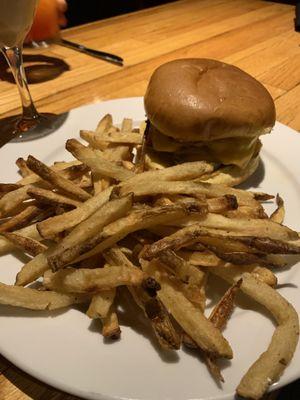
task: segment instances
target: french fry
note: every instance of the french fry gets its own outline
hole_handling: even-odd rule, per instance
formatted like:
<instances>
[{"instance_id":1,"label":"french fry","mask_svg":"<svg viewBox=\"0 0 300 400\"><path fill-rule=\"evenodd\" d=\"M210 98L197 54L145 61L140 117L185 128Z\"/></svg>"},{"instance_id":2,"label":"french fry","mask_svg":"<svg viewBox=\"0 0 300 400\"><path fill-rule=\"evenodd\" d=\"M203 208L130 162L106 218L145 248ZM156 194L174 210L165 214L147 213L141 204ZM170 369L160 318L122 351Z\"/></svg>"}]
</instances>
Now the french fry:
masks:
<instances>
[{"instance_id":1,"label":"french fry","mask_svg":"<svg viewBox=\"0 0 300 400\"><path fill-rule=\"evenodd\" d=\"M250 265L236 265L222 260L213 253L208 251L204 252L188 252L182 250L178 252L180 256L194 265L202 267L212 268L212 272L218 270L214 268L222 268L223 273L240 277L243 272L250 272L259 278L264 282L269 285L275 287L277 284L277 279L275 274L270 270L268 268L262 267L256 264ZM272 265L275 263L272 259Z\"/></svg>"},{"instance_id":2,"label":"french fry","mask_svg":"<svg viewBox=\"0 0 300 400\"><path fill-rule=\"evenodd\" d=\"M0 218L6 217L8 216L18 208L24 201L29 199L29 195L27 193L28 188L29 187L25 186L12 191L8 192L1 198L0 199Z\"/></svg>"},{"instance_id":3,"label":"french fry","mask_svg":"<svg viewBox=\"0 0 300 400\"><path fill-rule=\"evenodd\" d=\"M111 306L112 306L115 297L116 291L114 287L113 289L101 291L93 296L90 304L88 309L86 313L89 317L89 318L94 319L100 318L101 320L105 318L107 316Z\"/></svg>"},{"instance_id":4,"label":"french fry","mask_svg":"<svg viewBox=\"0 0 300 400\"><path fill-rule=\"evenodd\" d=\"M72 161L68 162L63 162L52 165L50 168L58 172L67 178L69 177L64 175L66 174L65 173L73 169L73 167L77 167L81 166L80 168L83 168L82 167L82 163L77 160ZM24 186L35 184L40 184L43 180L37 175L33 172L32 173L24 178L20 179L17 183L18 184ZM67 173L68 176L70 174L68 173Z\"/></svg>"},{"instance_id":5,"label":"french fry","mask_svg":"<svg viewBox=\"0 0 300 400\"><path fill-rule=\"evenodd\" d=\"M1 183L0 186L0 192L4 194L5 193L6 193L19 189L21 186L17 184L7 183Z\"/></svg>"},{"instance_id":6,"label":"french fry","mask_svg":"<svg viewBox=\"0 0 300 400\"><path fill-rule=\"evenodd\" d=\"M14 232L15 233L4 233L4 231L1 235L3 236L11 243L17 248L22 250L30 255L34 257L39 254L43 252L47 249L47 246L32 238L21 235Z\"/></svg>"},{"instance_id":7,"label":"french fry","mask_svg":"<svg viewBox=\"0 0 300 400\"><path fill-rule=\"evenodd\" d=\"M200 239L200 243L208 247L210 246L217 249L219 251L225 253L252 253L256 254L259 253L257 250L243 243L239 240L225 238L211 237L201 237Z\"/></svg>"},{"instance_id":8,"label":"french fry","mask_svg":"<svg viewBox=\"0 0 300 400\"><path fill-rule=\"evenodd\" d=\"M111 114L106 114L99 122L97 125L95 132L100 136L111 128L112 128L113 120Z\"/></svg>"},{"instance_id":9,"label":"french fry","mask_svg":"<svg viewBox=\"0 0 300 400\"><path fill-rule=\"evenodd\" d=\"M221 230L229 231L237 233L241 236L255 236L261 238L261 237L277 240L295 240L299 238L298 233L287 227L267 219L253 219L249 218L241 219L233 219L227 218L219 214L208 213L203 219L200 215L201 222L200 223L202 227L211 228ZM199 219L197 214L194 219ZM187 224L191 224L191 218Z\"/></svg>"},{"instance_id":10,"label":"french fry","mask_svg":"<svg viewBox=\"0 0 300 400\"><path fill-rule=\"evenodd\" d=\"M101 174L93 172L91 174L94 191L94 195L96 195L98 194L109 187L110 186L110 182L108 178L103 178Z\"/></svg>"},{"instance_id":11,"label":"french fry","mask_svg":"<svg viewBox=\"0 0 300 400\"><path fill-rule=\"evenodd\" d=\"M270 218L272 221L277 223L282 224L284 220L285 214L285 208L283 199L277 194L276 198L277 208L271 215Z\"/></svg>"},{"instance_id":12,"label":"french fry","mask_svg":"<svg viewBox=\"0 0 300 400\"><path fill-rule=\"evenodd\" d=\"M184 187L190 192L189 184L193 183L191 180L205 173L214 169L214 165L203 161L198 161L196 162L189 162L159 170L152 171L148 171L138 174L130 180L121 184L125 191L134 189L134 185L139 184L138 190L148 190L143 186L147 182L152 184L149 188L150 192L146 192L143 194L153 194L152 191L156 194L164 193L166 194L180 194L180 187L178 193L177 193L175 189L173 193L168 193L168 189L165 191L160 191L161 183L159 185L158 181L168 181L172 182L171 189L180 181L188 181L186 182L182 182ZM210 186L210 185L201 183L202 188ZM228 194L232 194L233 189L227 188L229 192ZM208 190L201 190L206 194ZM156 184L152 183L152 178ZM225 191L221 195L227 194ZM199 184L194 184L198 187L199 187ZM217 197L217 195L211 197Z\"/></svg>"},{"instance_id":13,"label":"french fry","mask_svg":"<svg viewBox=\"0 0 300 400\"><path fill-rule=\"evenodd\" d=\"M82 130L80 132L80 137L85 140L91 145L96 148L99 148L99 141L101 146L102 141L109 143L120 144L142 144L142 136L140 133L132 132L127 133L119 132L105 132L100 136L92 131Z\"/></svg>"},{"instance_id":14,"label":"french fry","mask_svg":"<svg viewBox=\"0 0 300 400\"><path fill-rule=\"evenodd\" d=\"M238 207L238 203L235 195L228 194L223 196L210 199L207 199L208 209L209 213L223 213L229 211L236 210Z\"/></svg>"},{"instance_id":15,"label":"french fry","mask_svg":"<svg viewBox=\"0 0 300 400\"><path fill-rule=\"evenodd\" d=\"M25 178L33 173L28 167L25 160L21 157L16 160L16 165L18 166L20 174L21 174L22 178Z\"/></svg>"},{"instance_id":16,"label":"french fry","mask_svg":"<svg viewBox=\"0 0 300 400\"><path fill-rule=\"evenodd\" d=\"M224 378L219 367L216 362L216 361L213 357L206 355L204 355L204 360L207 366L209 371L214 379L218 382L225 382Z\"/></svg>"},{"instance_id":17,"label":"french fry","mask_svg":"<svg viewBox=\"0 0 300 400\"><path fill-rule=\"evenodd\" d=\"M48 264L54 271L58 269L62 266L60 259L60 254L68 254L68 260L71 261L78 257L81 253L83 247L87 246L87 243L93 242L98 236L98 232L101 232L105 226L127 214L132 206L132 196L129 195L122 198L110 201L105 204L87 219L83 221L72 230L53 250L52 254L48 259Z\"/></svg>"},{"instance_id":18,"label":"french fry","mask_svg":"<svg viewBox=\"0 0 300 400\"><path fill-rule=\"evenodd\" d=\"M101 154L106 160L110 161L117 162L117 165L121 164L122 166L122 161L125 160L131 161L132 159L132 153L131 155L129 146L123 145L109 145Z\"/></svg>"},{"instance_id":19,"label":"french fry","mask_svg":"<svg viewBox=\"0 0 300 400\"><path fill-rule=\"evenodd\" d=\"M138 269L132 269L122 266L106 266L102 268L86 269L80 269L68 268L54 273L49 270L45 272L43 283L46 288L52 290L56 290L60 292L79 293L94 293L105 290L109 290L118 286L125 285L131 285L135 286L141 284L144 277L144 273Z\"/></svg>"},{"instance_id":20,"label":"french fry","mask_svg":"<svg viewBox=\"0 0 300 400\"><path fill-rule=\"evenodd\" d=\"M268 217L263 208L260 204L255 207L251 206L239 206L238 209L234 210L229 210L223 215L229 218L243 218L241 219L248 218L268 218Z\"/></svg>"},{"instance_id":21,"label":"french fry","mask_svg":"<svg viewBox=\"0 0 300 400\"><path fill-rule=\"evenodd\" d=\"M26 162L29 168L32 170L45 181L51 183L52 186L73 197L82 201L88 200L91 196L85 191L71 181L67 179L62 176L57 172L47 166L43 163L32 156L29 156Z\"/></svg>"},{"instance_id":22,"label":"french fry","mask_svg":"<svg viewBox=\"0 0 300 400\"><path fill-rule=\"evenodd\" d=\"M131 162L126 160L130 159L130 148L127 146L121 146L116 144L114 145L110 145L104 149L102 154L104 158L110 161L118 161L122 160L122 164L126 169L130 169L126 167L123 163L129 163ZM92 177L94 189L94 194L98 193L110 186L110 179L105 177L100 173L96 172L92 172ZM88 135L88 137L81 133L81 137L89 142L92 147L102 149L104 143L101 138L106 134L102 133L100 138L99 134L96 133L92 136ZM122 133L116 131L108 132L107 134L116 134L121 136L127 133L123 129L122 125ZM100 140L100 143L96 142Z\"/></svg>"},{"instance_id":23,"label":"french fry","mask_svg":"<svg viewBox=\"0 0 300 400\"><path fill-rule=\"evenodd\" d=\"M181 342L181 337L176 331L171 321L168 313L161 301L157 297L148 299L145 299L142 292L135 288L132 288L130 291L133 296L142 309L149 320L159 343L161 347L167 350L176 350L180 348Z\"/></svg>"},{"instance_id":24,"label":"french fry","mask_svg":"<svg viewBox=\"0 0 300 400\"><path fill-rule=\"evenodd\" d=\"M66 143L66 149L73 154L73 156L80 160L82 162L90 167L93 172L96 172L106 177L112 178L120 181L128 179L134 175L133 172L129 171L123 167L116 164L116 163L106 160L103 156L100 150L94 150L83 145L75 139L69 139Z\"/></svg>"},{"instance_id":25,"label":"french fry","mask_svg":"<svg viewBox=\"0 0 300 400\"><path fill-rule=\"evenodd\" d=\"M37 224L34 224L27 227L21 229L14 232L15 233L19 235L31 238L35 240L39 241L42 239L37 230L36 225ZM4 254L10 251L14 250L15 247L14 244L2 235L1 237L0 235L0 255Z\"/></svg>"},{"instance_id":26,"label":"french fry","mask_svg":"<svg viewBox=\"0 0 300 400\"><path fill-rule=\"evenodd\" d=\"M151 258L158 254L161 250L170 249L177 250L183 247L197 242L202 237L215 237L220 239L225 238L241 240L247 235L246 239L251 235L261 238L267 237L270 239L286 241L284 240L294 240L298 238L298 233L284 226L269 220L260 220L252 219L235 221L217 214L209 214L202 218L201 222L185 227L173 234L154 243L145 250L143 257Z\"/></svg>"},{"instance_id":27,"label":"french fry","mask_svg":"<svg viewBox=\"0 0 300 400\"><path fill-rule=\"evenodd\" d=\"M79 178L78 179L78 186L83 189L88 189L86 190L92 189L93 185L92 178L91 174L87 175L83 175ZM75 180L72 182L77 183Z\"/></svg>"},{"instance_id":28,"label":"french fry","mask_svg":"<svg viewBox=\"0 0 300 400\"><path fill-rule=\"evenodd\" d=\"M299 337L299 322L297 313L293 307L276 291L249 273L242 274L242 283L240 289L246 294L267 309L275 319L278 325L272 337L271 343L268 348L250 368L242 379L237 389L237 394L244 397L254 399L260 399L271 384L278 379L290 361L294 353ZM222 269L218 270L218 275L231 283L238 278L225 277L222 273Z\"/></svg>"},{"instance_id":29,"label":"french fry","mask_svg":"<svg viewBox=\"0 0 300 400\"><path fill-rule=\"evenodd\" d=\"M143 311L149 320L159 343L163 349L179 349L181 341L180 336L176 331L165 308L157 297L157 291L161 288L153 278L150 283L146 279L147 285L145 288L145 284L139 287L128 286L128 289L136 303ZM104 256L107 261L113 265L123 265L129 268L136 268L118 247L113 247L104 252ZM148 294L150 289L150 295Z\"/></svg>"},{"instance_id":30,"label":"french fry","mask_svg":"<svg viewBox=\"0 0 300 400\"><path fill-rule=\"evenodd\" d=\"M225 328L227 322L233 310L234 306L234 301L237 293L242 283L242 277L228 289L214 308L209 316L209 320L213 323L215 327L221 330Z\"/></svg>"},{"instance_id":31,"label":"french fry","mask_svg":"<svg viewBox=\"0 0 300 400\"><path fill-rule=\"evenodd\" d=\"M134 170L136 174L139 174L145 171L145 159L147 152L147 148L149 143L150 135L150 122L148 119L145 124L145 128L143 134L141 144L141 146L137 146L136 149L137 152L136 157Z\"/></svg>"},{"instance_id":32,"label":"french fry","mask_svg":"<svg viewBox=\"0 0 300 400\"><path fill-rule=\"evenodd\" d=\"M23 266L16 276L16 280L15 285L20 286L25 286L30 283L34 281L43 275L49 268L48 264L47 257L52 254L52 246L42 253L41 252Z\"/></svg>"},{"instance_id":33,"label":"french fry","mask_svg":"<svg viewBox=\"0 0 300 400\"><path fill-rule=\"evenodd\" d=\"M202 271L186 261L177 255L171 250L168 250L159 254L159 261L173 274L177 277L181 284L182 289L186 297L193 303L197 305L204 311L205 305L205 297L201 290L205 282L206 278L206 274Z\"/></svg>"},{"instance_id":34,"label":"french fry","mask_svg":"<svg viewBox=\"0 0 300 400\"><path fill-rule=\"evenodd\" d=\"M50 257L61 249L68 248L72 243L76 243L81 240L84 236L93 235L103 225L112 219L116 218L123 213L127 212L128 207L131 203L131 199L127 197L104 205L102 211L98 212L101 218L95 218L93 214L92 224L81 222L85 224L75 227L72 232L56 245L51 247L44 253L40 254L23 266L22 270L17 274L16 283L18 285L23 286L33 281L39 277L49 268L48 259Z\"/></svg>"},{"instance_id":35,"label":"french fry","mask_svg":"<svg viewBox=\"0 0 300 400\"><path fill-rule=\"evenodd\" d=\"M27 225L32 221L41 213L41 209L34 205L29 206L27 207L19 213L12 217L11 218L0 225L0 233L5 232L11 231L22 228L23 227Z\"/></svg>"},{"instance_id":36,"label":"french fry","mask_svg":"<svg viewBox=\"0 0 300 400\"><path fill-rule=\"evenodd\" d=\"M119 339L120 335L121 335L121 331L118 320L117 313L112 309L110 309L107 315L103 320L102 335L107 338L115 340Z\"/></svg>"},{"instance_id":37,"label":"french fry","mask_svg":"<svg viewBox=\"0 0 300 400\"><path fill-rule=\"evenodd\" d=\"M146 172L143 174L137 175L134 179L124 182L121 186L121 193L124 194L129 192L133 192L137 196L156 195L161 194L170 195L183 194L190 195L194 197L204 195L209 198L220 197L229 194L235 196L239 205L244 205L257 206L257 202L254 198L254 194L240 190L220 185L209 184L204 182L184 181L177 181L169 179L162 179L166 173L165 171L169 171L171 168L175 169L175 167L171 167L163 170ZM168 180L168 185L165 184L164 180ZM146 174L149 174L147 178Z\"/></svg>"},{"instance_id":38,"label":"french fry","mask_svg":"<svg viewBox=\"0 0 300 400\"><path fill-rule=\"evenodd\" d=\"M56 206L69 207L76 208L82 204L82 202L74 200L70 198L54 192L46 189L31 187L33 188L29 188L27 192L31 197L35 199L40 203L52 206Z\"/></svg>"},{"instance_id":39,"label":"french fry","mask_svg":"<svg viewBox=\"0 0 300 400\"><path fill-rule=\"evenodd\" d=\"M239 240L243 243L259 251L267 253L282 254L300 254L300 244L298 240L292 241L286 241L273 239L266 237L243 237Z\"/></svg>"},{"instance_id":40,"label":"french fry","mask_svg":"<svg viewBox=\"0 0 300 400\"><path fill-rule=\"evenodd\" d=\"M33 310L53 310L62 308L67 307L73 304L81 303L89 301L89 296L85 295L75 294L66 294L58 293L54 291L40 291L35 289L6 285L0 282L0 304L3 304L12 306L25 308Z\"/></svg>"},{"instance_id":41,"label":"french fry","mask_svg":"<svg viewBox=\"0 0 300 400\"><path fill-rule=\"evenodd\" d=\"M234 302L237 292L241 285L242 281L243 280L239 280L227 290L210 314L209 319L217 329L223 330L229 318L232 313L234 306ZM218 381L224 382L224 379L222 375L219 367L216 362L214 358L208 355L204 354L204 359L207 366L210 372L214 378Z\"/></svg>"},{"instance_id":42,"label":"french fry","mask_svg":"<svg viewBox=\"0 0 300 400\"><path fill-rule=\"evenodd\" d=\"M50 238L59 233L72 228L80 223L89 217L94 213L108 201L112 192L113 188L110 187L83 203L75 209L58 216L53 217L39 223L38 223L37 227L40 234L44 238Z\"/></svg>"},{"instance_id":43,"label":"french fry","mask_svg":"<svg viewBox=\"0 0 300 400\"><path fill-rule=\"evenodd\" d=\"M78 255L77 262L101 252L106 249L112 246L125 237L130 233L156 225L166 223L172 220L182 217L191 213L196 212L195 208L189 209L185 207L177 205L149 209L144 209L133 211L127 216L120 219L110 224L104 228L102 232L92 238L88 241L66 251L62 252L54 257L49 258L50 264L55 268L62 268L73 260L74 254Z\"/></svg>"},{"instance_id":44,"label":"french fry","mask_svg":"<svg viewBox=\"0 0 300 400\"><path fill-rule=\"evenodd\" d=\"M167 276L155 261L149 262L142 262L143 270L156 279L161 284L161 289L158 293L158 296L167 309L183 329L197 344L204 351L217 357L232 358L232 351L230 345L222 335L219 330L215 328L211 322L206 319L201 310L193 305L178 288Z\"/></svg>"},{"instance_id":45,"label":"french fry","mask_svg":"<svg viewBox=\"0 0 300 400\"><path fill-rule=\"evenodd\" d=\"M194 340L185 332L183 332L182 337L182 343L187 347L191 349L199 349L198 346Z\"/></svg>"}]
</instances>

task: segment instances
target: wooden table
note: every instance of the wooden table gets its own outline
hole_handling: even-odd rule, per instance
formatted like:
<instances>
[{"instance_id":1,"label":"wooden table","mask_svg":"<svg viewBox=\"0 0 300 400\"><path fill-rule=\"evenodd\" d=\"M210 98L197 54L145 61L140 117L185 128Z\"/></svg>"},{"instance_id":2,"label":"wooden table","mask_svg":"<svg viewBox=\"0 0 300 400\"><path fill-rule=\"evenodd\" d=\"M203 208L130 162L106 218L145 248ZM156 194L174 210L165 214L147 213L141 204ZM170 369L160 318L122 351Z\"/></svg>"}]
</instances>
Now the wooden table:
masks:
<instances>
[{"instance_id":1,"label":"wooden table","mask_svg":"<svg viewBox=\"0 0 300 400\"><path fill-rule=\"evenodd\" d=\"M269 89L275 101L277 110L277 119L295 129L300 131L300 34L294 31L294 7L257 0L184 0L155 8L94 23L64 31L63 36L67 39L122 56L125 60L125 67L121 68L101 61L57 45L53 45L47 49L26 50L26 53L53 57L54 64L53 71L64 71L57 78L31 85L31 92L38 108L43 111L60 113L82 105L108 99L121 97L142 96L145 91L149 77L156 67L169 60L185 57L202 57L215 58L237 65L257 78ZM39 382L20 371L5 360L0 357L0 400L43 400L73 400L76 398L61 393ZM0 82L1 101L0 106L0 115L4 116L14 114L19 111L19 99L16 88L13 84L5 80ZM40 75L33 75L36 80L40 80ZM277 398L278 394L272 394L273 399Z\"/></svg>"}]
</instances>

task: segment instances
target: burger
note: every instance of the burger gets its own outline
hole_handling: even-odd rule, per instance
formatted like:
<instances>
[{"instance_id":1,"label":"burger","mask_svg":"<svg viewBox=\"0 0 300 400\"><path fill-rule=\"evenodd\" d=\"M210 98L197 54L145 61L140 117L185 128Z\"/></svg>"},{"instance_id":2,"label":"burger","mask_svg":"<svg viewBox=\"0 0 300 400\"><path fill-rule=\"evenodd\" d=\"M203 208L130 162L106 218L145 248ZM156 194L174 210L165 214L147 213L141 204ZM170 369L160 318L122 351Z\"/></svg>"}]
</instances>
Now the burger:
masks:
<instances>
[{"instance_id":1,"label":"burger","mask_svg":"<svg viewBox=\"0 0 300 400\"><path fill-rule=\"evenodd\" d=\"M153 168L159 168L189 161L205 161L214 163L215 168L214 173L201 177L209 182L221 183L233 186L242 182L255 172L259 164L259 154L261 147L260 136L270 132L275 122L275 107L272 97L263 85L250 75L236 67L216 60L196 58L194 59L178 59L162 65L155 70L150 80L144 99L145 110L148 120L148 141L146 161Z\"/></svg>"}]
</instances>

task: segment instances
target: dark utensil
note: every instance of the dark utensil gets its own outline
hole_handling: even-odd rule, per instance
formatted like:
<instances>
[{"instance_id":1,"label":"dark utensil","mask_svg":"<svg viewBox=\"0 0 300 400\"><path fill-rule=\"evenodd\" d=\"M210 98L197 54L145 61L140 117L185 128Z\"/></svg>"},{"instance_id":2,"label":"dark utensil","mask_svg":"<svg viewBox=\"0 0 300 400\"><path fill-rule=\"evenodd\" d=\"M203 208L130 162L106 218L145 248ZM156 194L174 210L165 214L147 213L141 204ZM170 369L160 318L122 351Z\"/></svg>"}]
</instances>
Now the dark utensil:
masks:
<instances>
[{"instance_id":1,"label":"dark utensil","mask_svg":"<svg viewBox=\"0 0 300 400\"><path fill-rule=\"evenodd\" d=\"M75 43L65 39L61 38L57 41L57 44L79 51L83 53L103 60L120 66L123 66L123 59L120 57L116 55L97 50L88 48L83 45Z\"/></svg>"}]
</instances>

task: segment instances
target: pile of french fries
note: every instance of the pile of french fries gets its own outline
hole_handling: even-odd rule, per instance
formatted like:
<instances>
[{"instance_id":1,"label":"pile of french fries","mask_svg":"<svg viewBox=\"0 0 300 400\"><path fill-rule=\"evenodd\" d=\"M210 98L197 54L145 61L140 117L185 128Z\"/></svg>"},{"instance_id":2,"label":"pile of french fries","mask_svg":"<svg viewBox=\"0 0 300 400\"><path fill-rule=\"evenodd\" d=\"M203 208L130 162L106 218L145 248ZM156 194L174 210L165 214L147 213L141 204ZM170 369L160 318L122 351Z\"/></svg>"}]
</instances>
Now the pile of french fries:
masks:
<instances>
[{"instance_id":1,"label":"pile of french fries","mask_svg":"<svg viewBox=\"0 0 300 400\"><path fill-rule=\"evenodd\" d=\"M214 164L205 162L187 162L166 168L150 169L152 164L147 163L147 143L144 123L134 129L131 119L124 119L121 128L114 127L111 115L106 115L99 123L95 131L81 131L80 135L87 145L73 138L67 141L66 148L76 159L71 162L57 162L49 167L31 155L16 162L22 177L17 183L0 184L0 253L4 254L18 248L32 257L18 272L15 285L0 284L0 303L35 310L52 310L78 303L87 303L87 317L101 320L103 337L119 338L121 332L115 298L118 290L125 291L149 321L161 347L170 351L177 350L183 345L198 350L215 380L224 381L218 362L221 358L232 359L232 349L222 332L233 310L237 293L241 291L265 307L277 324L269 346L243 377L237 389L239 395L253 399L261 398L270 385L277 380L292 357L298 341L299 329L298 315L294 309L275 289L277 280L272 270L286 266L288 254L300 254L299 233L283 225L284 211L283 200L277 195L277 208L269 218L263 207L263 202L274 198L266 193L246 191L202 181L217 168ZM209 315L205 314L207 281L210 274L220 277L229 283L230 287ZM35 281L37 288L25 287Z\"/></svg>"}]
</instances>

